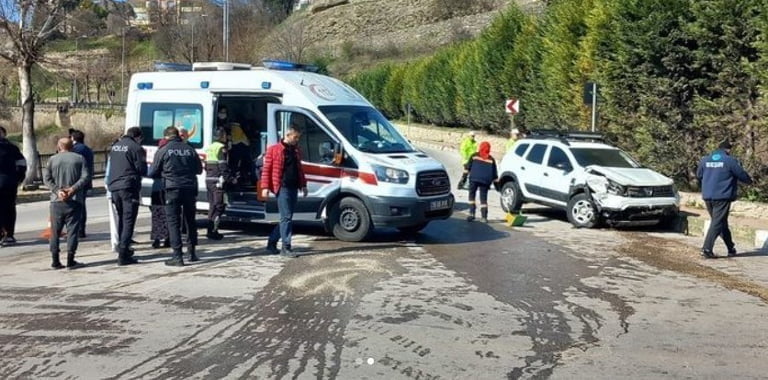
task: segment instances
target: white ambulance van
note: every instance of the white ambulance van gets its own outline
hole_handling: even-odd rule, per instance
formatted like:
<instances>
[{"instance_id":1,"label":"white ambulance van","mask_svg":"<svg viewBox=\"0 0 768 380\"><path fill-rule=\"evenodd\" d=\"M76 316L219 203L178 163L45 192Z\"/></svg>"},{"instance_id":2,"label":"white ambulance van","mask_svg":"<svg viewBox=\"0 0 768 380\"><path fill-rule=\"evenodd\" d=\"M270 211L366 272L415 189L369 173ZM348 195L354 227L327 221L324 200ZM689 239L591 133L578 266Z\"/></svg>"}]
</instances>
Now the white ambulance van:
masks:
<instances>
[{"instance_id":1,"label":"white ambulance van","mask_svg":"<svg viewBox=\"0 0 768 380\"><path fill-rule=\"evenodd\" d=\"M135 73L131 78L126 109L126 127L139 126L142 130L148 163L152 161L165 128L171 125L188 130L188 142L195 147L203 159L217 123L217 111L226 108L226 124L239 123L242 132L233 137L233 152L238 150L238 163L229 162L234 171L246 169L239 182L227 189L225 220L243 222L277 222L278 214L274 195L264 200L258 197L258 164L267 146L280 142L283 130L295 123L303 132L299 146L303 155L302 166L308 181L308 197L299 199L293 220L319 222L339 240L362 241L376 227L394 227L408 233L418 232L431 221L450 218L454 201L447 172L441 163L418 150L357 91L337 79L307 71L306 66L280 61L264 61L264 67L230 63L196 63L190 67L166 66L177 71ZM199 178L198 212L208 210L204 173ZM150 204L151 180L146 178L142 185L142 205Z\"/></svg>"}]
</instances>

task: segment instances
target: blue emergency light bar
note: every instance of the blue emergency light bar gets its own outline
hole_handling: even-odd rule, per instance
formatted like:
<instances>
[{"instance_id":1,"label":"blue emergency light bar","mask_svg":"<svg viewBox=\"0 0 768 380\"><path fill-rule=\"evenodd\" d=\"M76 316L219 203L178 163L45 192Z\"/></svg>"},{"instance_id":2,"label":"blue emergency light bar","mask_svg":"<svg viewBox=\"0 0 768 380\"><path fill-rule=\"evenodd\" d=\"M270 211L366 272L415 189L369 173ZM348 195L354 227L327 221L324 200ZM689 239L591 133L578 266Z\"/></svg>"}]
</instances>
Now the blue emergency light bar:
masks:
<instances>
[{"instance_id":1,"label":"blue emergency light bar","mask_svg":"<svg viewBox=\"0 0 768 380\"><path fill-rule=\"evenodd\" d=\"M273 70L292 71L305 71L314 73L319 71L319 67L315 65L303 64L287 61L266 59L261 62L265 68Z\"/></svg>"}]
</instances>

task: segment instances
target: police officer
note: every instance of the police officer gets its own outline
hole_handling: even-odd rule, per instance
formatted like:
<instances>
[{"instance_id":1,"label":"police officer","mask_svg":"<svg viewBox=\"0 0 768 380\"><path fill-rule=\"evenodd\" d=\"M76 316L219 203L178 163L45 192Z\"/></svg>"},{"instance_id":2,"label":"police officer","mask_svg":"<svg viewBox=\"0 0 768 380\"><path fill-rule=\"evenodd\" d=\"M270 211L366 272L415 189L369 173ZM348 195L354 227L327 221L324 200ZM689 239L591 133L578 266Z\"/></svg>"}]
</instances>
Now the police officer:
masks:
<instances>
[{"instance_id":1,"label":"police officer","mask_svg":"<svg viewBox=\"0 0 768 380\"><path fill-rule=\"evenodd\" d=\"M19 184L24 180L27 167L26 162L18 147L6 139L6 129L0 126L0 246L12 244L16 242L14 237L16 217L16 201Z\"/></svg>"},{"instance_id":2,"label":"police officer","mask_svg":"<svg viewBox=\"0 0 768 380\"><path fill-rule=\"evenodd\" d=\"M112 200L118 215L118 265L125 265L134 264L138 262L133 256L134 252L130 246L132 240L140 199L141 178L147 174L146 153L140 144L142 140L142 130L138 127L130 127L120 139L111 146L109 154L109 166L107 188L111 194Z\"/></svg>"},{"instance_id":3,"label":"police officer","mask_svg":"<svg viewBox=\"0 0 768 380\"><path fill-rule=\"evenodd\" d=\"M165 129L164 135L169 141L165 146L156 152L149 177L154 178L162 178L164 182L166 201L165 209L171 245L173 252L172 258L164 262L169 266L184 266L181 237L181 222L185 223L187 227L187 250L190 256L190 261L199 261L195 249L197 242L197 232L195 224L196 200L198 192L197 175L202 173L202 164L198 155L194 148L181 140L178 130L172 126Z\"/></svg>"},{"instance_id":4,"label":"police officer","mask_svg":"<svg viewBox=\"0 0 768 380\"><path fill-rule=\"evenodd\" d=\"M730 156L732 146L729 141L723 141L713 153L702 158L698 167L697 176L701 184L702 196L711 219L710 225L706 235L702 249L702 257L707 258L714 258L713 247L716 239L719 235L727 246L728 257L734 257L737 253L728 224L728 219L731 203L737 198L738 181L748 184L752 184L752 179L736 159Z\"/></svg>"},{"instance_id":5,"label":"police officer","mask_svg":"<svg viewBox=\"0 0 768 380\"><path fill-rule=\"evenodd\" d=\"M205 162L207 196L209 204L207 238L214 240L220 240L224 237L218 230L221 216L223 215L225 209L224 194L224 187L230 180L228 161L229 152L228 149L229 136L228 131L224 128L220 127L216 129L214 136L215 140L206 150L206 164Z\"/></svg>"}]
</instances>

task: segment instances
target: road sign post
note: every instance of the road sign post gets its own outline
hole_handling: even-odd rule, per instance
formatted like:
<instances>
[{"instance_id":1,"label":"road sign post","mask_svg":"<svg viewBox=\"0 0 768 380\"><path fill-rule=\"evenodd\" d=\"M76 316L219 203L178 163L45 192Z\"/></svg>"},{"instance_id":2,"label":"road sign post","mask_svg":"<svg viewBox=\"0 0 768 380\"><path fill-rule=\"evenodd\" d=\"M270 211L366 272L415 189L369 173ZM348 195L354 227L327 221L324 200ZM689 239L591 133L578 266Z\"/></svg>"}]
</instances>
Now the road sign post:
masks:
<instances>
[{"instance_id":1,"label":"road sign post","mask_svg":"<svg viewBox=\"0 0 768 380\"><path fill-rule=\"evenodd\" d=\"M597 107L597 95L598 87L596 82L586 82L584 88L584 104L589 105L591 108L592 113L591 118L591 131L595 133L596 127L596 123L597 115L596 111Z\"/></svg>"}]
</instances>

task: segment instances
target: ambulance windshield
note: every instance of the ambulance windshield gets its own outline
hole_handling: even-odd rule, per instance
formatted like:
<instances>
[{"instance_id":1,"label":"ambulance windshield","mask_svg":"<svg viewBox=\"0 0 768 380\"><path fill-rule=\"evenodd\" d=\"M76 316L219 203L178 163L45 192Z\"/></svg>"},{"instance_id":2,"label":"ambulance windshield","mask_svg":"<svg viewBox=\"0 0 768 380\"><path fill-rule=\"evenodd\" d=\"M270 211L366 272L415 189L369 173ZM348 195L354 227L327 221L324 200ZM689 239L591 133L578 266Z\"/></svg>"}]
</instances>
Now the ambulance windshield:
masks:
<instances>
[{"instance_id":1,"label":"ambulance windshield","mask_svg":"<svg viewBox=\"0 0 768 380\"><path fill-rule=\"evenodd\" d=\"M374 108L363 106L319 106L320 111L329 119L345 138L359 150L363 152L374 153L406 153L415 151L408 141Z\"/></svg>"}]
</instances>

